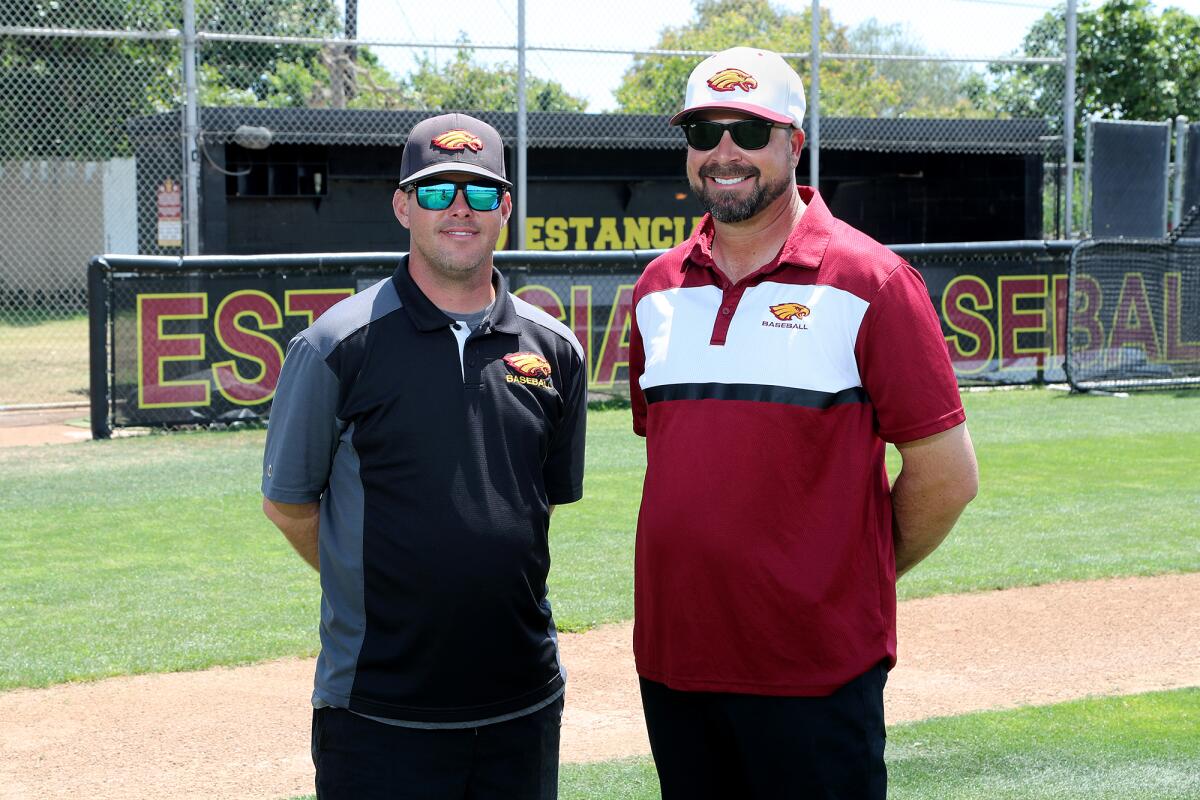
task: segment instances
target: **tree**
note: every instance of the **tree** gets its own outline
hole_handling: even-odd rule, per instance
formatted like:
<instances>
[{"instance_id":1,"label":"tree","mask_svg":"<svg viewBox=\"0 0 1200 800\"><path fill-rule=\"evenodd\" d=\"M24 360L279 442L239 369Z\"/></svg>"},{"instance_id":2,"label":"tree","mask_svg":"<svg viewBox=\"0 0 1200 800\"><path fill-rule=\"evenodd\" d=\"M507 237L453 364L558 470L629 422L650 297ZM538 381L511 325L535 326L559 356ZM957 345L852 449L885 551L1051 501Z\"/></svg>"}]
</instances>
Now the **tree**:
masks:
<instances>
[{"instance_id":1,"label":"tree","mask_svg":"<svg viewBox=\"0 0 1200 800\"><path fill-rule=\"evenodd\" d=\"M312 108L393 109L409 107L404 102L405 93L398 82L380 63L378 57L366 47L358 47L353 61L346 46L330 45L302 54L297 60L280 60L273 63L270 70L255 80L255 88L232 87L217 65L207 62L200 66L200 104L206 106L243 106Z\"/></svg>"},{"instance_id":2,"label":"tree","mask_svg":"<svg viewBox=\"0 0 1200 800\"><path fill-rule=\"evenodd\" d=\"M1181 113L1195 119L1200 113L1200 18L1172 7L1157 16L1148 0L1111 0L1096 8L1077 13L1076 116L1081 120L1092 115L1113 119L1165 120ZM990 69L990 81L979 80L973 89L979 102L997 112L1016 117L1043 117L1060 120L1065 75L1062 66L997 65ZM1060 6L1037 21L1024 38L1024 54L1031 56L1061 57L1065 52L1065 8Z\"/></svg>"},{"instance_id":3,"label":"tree","mask_svg":"<svg viewBox=\"0 0 1200 800\"><path fill-rule=\"evenodd\" d=\"M969 68L958 64L926 60L882 60L873 63L878 75L897 88L898 95L895 105L889 108L879 108L877 114L883 117L922 117L955 118L993 116L972 103L966 92L973 73ZM921 57L929 55L906 25L898 24L883 24L874 19L869 19L851 30L848 35L851 52Z\"/></svg>"},{"instance_id":4,"label":"tree","mask_svg":"<svg viewBox=\"0 0 1200 800\"><path fill-rule=\"evenodd\" d=\"M128 118L165 109L164 101L172 92L172 66L178 76L178 45L169 41L119 39L0 36L0 146L0 159L59 157L97 159L129 154L130 148L123 126ZM54 28L88 28L162 30L170 27L149 4L119 0L94 0L88 3L34 2L21 2L6 11L6 24Z\"/></svg>"},{"instance_id":5,"label":"tree","mask_svg":"<svg viewBox=\"0 0 1200 800\"><path fill-rule=\"evenodd\" d=\"M431 110L488 110L515 111L517 107L517 92L518 74L515 65L504 63L491 67L477 64L465 39L460 38L459 48L451 60L440 66L427 55L418 57L416 70L401 83L408 107ZM527 110L534 111L580 112L586 110L587 100L569 94L559 82L528 75L526 82Z\"/></svg>"},{"instance_id":6,"label":"tree","mask_svg":"<svg viewBox=\"0 0 1200 800\"><path fill-rule=\"evenodd\" d=\"M183 103L182 55L180 41L109 38L7 36L0 39L0 95L7 101L0 105L0 158L50 157L101 159L132 153L124 125L130 118L178 109ZM319 67L322 49L316 46L207 41L199 49L199 81L202 101L212 104L303 105L321 79ZM49 0L21 0L5 11L6 24L65 29L163 31L182 28L181 6L161 0L90 0L86 3ZM208 32L247 33L282 36L330 36L337 32L337 11L332 0L197 0L197 30Z\"/></svg>"},{"instance_id":7,"label":"tree","mask_svg":"<svg viewBox=\"0 0 1200 800\"><path fill-rule=\"evenodd\" d=\"M807 9L798 13L777 9L767 0L698 0L694 19L684 25L664 29L655 48L669 50L717 51L740 45L758 46L778 52L806 51L811 40L811 12ZM866 61L829 61L823 63L821 74L821 109L823 114L834 116L877 116L901 106L902 90L897 81L882 74ZM629 113L667 114L676 112L682 107L687 79L696 62L696 57L662 56L638 56L625 74L615 95L621 111ZM850 31L844 26L835 24L828 12L823 10L819 23L822 50L829 52L848 52L851 48ZM798 72L806 74L808 67L806 60L791 60Z\"/></svg>"},{"instance_id":8,"label":"tree","mask_svg":"<svg viewBox=\"0 0 1200 800\"><path fill-rule=\"evenodd\" d=\"M281 88L306 82L296 69L308 71L318 62L321 47L310 45L215 41L203 42L199 50L199 65L209 97L218 98L222 90L252 94L255 99L267 105L301 105L305 103L270 102ZM333 37L341 31L337 11L332 0L196 0L196 30L212 33L253 34L284 37Z\"/></svg>"}]
</instances>

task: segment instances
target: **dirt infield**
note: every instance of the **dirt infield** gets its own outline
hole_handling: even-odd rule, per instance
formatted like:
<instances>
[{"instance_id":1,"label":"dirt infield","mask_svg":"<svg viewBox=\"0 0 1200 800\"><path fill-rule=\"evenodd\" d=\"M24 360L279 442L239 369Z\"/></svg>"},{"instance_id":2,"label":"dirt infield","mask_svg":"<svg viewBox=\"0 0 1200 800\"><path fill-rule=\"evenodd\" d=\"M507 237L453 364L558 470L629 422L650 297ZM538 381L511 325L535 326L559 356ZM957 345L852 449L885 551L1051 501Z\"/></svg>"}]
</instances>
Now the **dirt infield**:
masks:
<instances>
[{"instance_id":1,"label":"dirt infield","mask_svg":"<svg viewBox=\"0 0 1200 800\"><path fill-rule=\"evenodd\" d=\"M247 667L131 677L0 694L0 798L205 798L286 798L311 792L308 732L313 661L291 659ZM892 723L987 709L1051 703L1094 694L1120 694L1200 685L1200 573L1068 584L908 601L900 605L901 664L892 672L887 690L887 716ZM562 751L565 762L594 761L648 753L630 652L631 627L624 623L562 638L563 659L570 672Z\"/></svg>"},{"instance_id":2,"label":"dirt infield","mask_svg":"<svg viewBox=\"0 0 1200 800\"><path fill-rule=\"evenodd\" d=\"M131 677L0 694L0 799L85 797L91 800L142 797L170 800L189 798L287 798L311 792L312 767L307 753L313 661L289 659L246 667ZM1200 685L1200 573L1067 584L924 599L901 603L899 615L900 664L891 674L885 698L889 723L988 709L1052 703L1089 695L1121 694ZM570 675L561 751L566 762L595 761L648 753L630 650L631 626L624 623L561 638L563 658ZM78 421L87 409L62 409L42 412L0 412L0 446L58 443L91 438Z\"/></svg>"},{"instance_id":3,"label":"dirt infield","mask_svg":"<svg viewBox=\"0 0 1200 800\"><path fill-rule=\"evenodd\" d=\"M82 424L82 418L88 414L88 408L82 405L68 408L18 410L0 411L0 447L6 447L64 443L91 440L90 429Z\"/></svg>"}]
</instances>

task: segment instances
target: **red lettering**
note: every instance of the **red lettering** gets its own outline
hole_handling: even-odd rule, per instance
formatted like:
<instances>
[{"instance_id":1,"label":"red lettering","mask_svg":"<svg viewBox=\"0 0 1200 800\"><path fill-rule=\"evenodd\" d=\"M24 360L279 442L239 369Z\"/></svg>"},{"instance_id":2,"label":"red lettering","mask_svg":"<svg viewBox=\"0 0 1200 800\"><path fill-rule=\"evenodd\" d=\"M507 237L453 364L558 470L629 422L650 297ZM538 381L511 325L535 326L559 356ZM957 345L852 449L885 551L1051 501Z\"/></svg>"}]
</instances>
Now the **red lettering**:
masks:
<instances>
[{"instance_id":1,"label":"red lettering","mask_svg":"<svg viewBox=\"0 0 1200 800\"><path fill-rule=\"evenodd\" d=\"M633 285L620 285L616 292L603 338L595 374L594 385L606 387L612 385L620 368L629 364L629 336L632 318Z\"/></svg>"},{"instance_id":2,"label":"red lettering","mask_svg":"<svg viewBox=\"0 0 1200 800\"><path fill-rule=\"evenodd\" d=\"M180 293L176 294L146 294L137 296L138 353L138 403L140 408L152 408L208 405L210 388L207 378L198 380L166 379L164 372L168 362L203 360L205 356L205 339L203 333L166 333L164 323L179 320L204 320L207 316L207 295L202 293Z\"/></svg>"},{"instance_id":3,"label":"red lettering","mask_svg":"<svg viewBox=\"0 0 1200 800\"><path fill-rule=\"evenodd\" d=\"M582 346L584 353L585 374L591 375L592 361L591 355L592 349L592 286L588 285L571 286L571 329Z\"/></svg>"},{"instance_id":4,"label":"red lettering","mask_svg":"<svg viewBox=\"0 0 1200 800\"><path fill-rule=\"evenodd\" d=\"M995 347L995 334L990 320L979 311L993 308L992 291L984 280L975 276L965 275L953 279L944 290L942 297L942 315L955 335L945 336L952 361L957 372L977 372L985 369L994 357Z\"/></svg>"},{"instance_id":5,"label":"red lettering","mask_svg":"<svg viewBox=\"0 0 1200 800\"><path fill-rule=\"evenodd\" d=\"M265 402L272 398L277 385L284 357L281 346L276 339L259 331L282 328L282 316L275 300L264 293L254 290L244 290L226 296L218 307L215 320L215 328L218 341L228 353L254 363L257 367L257 374L251 378L242 374L235 359L214 363L212 369L218 390L230 402L240 405L253 405ZM253 318L257 329L246 328L242 323L243 318Z\"/></svg>"},{"instance_id":6,"label":"red lettering","mask_svg":"<svg viewBox=\"0 0 1200 800\"><path fill-rule=\"evenodd\" d=\"M1047 332L1047 310L1045 304L1048 289L1046 276L1002 276L999 280L1000 305L999 321L1002 365L1006 366L1015 362L1023 356L1034 356L1037 365L1044 365L1049 346L1038 347L1021 345L1021 334L1038 333L1044 336ZM1041 306L1036 308L1021 305L1020 301L1026 299L1038 299L1042 301Z\"/></svg>"},{"instance_id":7,"label":"red lettering","mask_svg":"<svg viewBox=\"0 0 1200 800\"><path fill-rule=\"evenodd\" d=\"M1075 305L1071 318L1071 332L1072 350L1077 352L1100 349L1104 340L1104 328L1099 316L1103 303L1103 294L1099 282L1093 277L1080 275L1075 278ZM1087 335L1086 345L1075 345L1075 335L1081 332Z\"/></svg>"},{"instance_id":8,"label":"red lettering","mask_svg":"<svg viewBox=\"0 0 1200 800\"><path fill-rule=\"evenodd\" d=\"M560 321L566 321L566 313L562 301L554 290L544 285L530 284L513 291L516 296L544 311L551 316Z\"/></svg>"},{"instance_id":9,"label":"red lettering","mask_svg":"<svg viewBox=\"0 0 1200 800\"><path fill-rule=\"evenodd\" d=\"M1067 310L1069 297L1069 277L1065 275L1055 275L1053 279L1054 303L1054 330L1055 334L1052 352L1058 354L1066 354L1066 343L1067 336L1066 327Z\"/></svg>"},{"instance_id":10,"label":"red lettering","mask_svg":"<svg viewBox=\"0 0 1200 800\"><path fill-rule=\"evenodd\" d=\"M1126 346L1141 347L1152 362L1158 360L1159 350L1154 318L1151 311L1142 275L1138 273L1126 273L1114 312L1108 347L1114 351Z\"/></svg>"},{"instance_id":11,"label":"red lettering","mask_svg":"<svg viewBox=\"0 0 1200 800\"><path fill-rule=\"evenodd\" d=\"M285 309L287 315L305 315L307 319L307 326L311 324L336 303L354 294L354 289L319 289L315 290L290 290L285 293Z\"/></svg>"}]
</instances>

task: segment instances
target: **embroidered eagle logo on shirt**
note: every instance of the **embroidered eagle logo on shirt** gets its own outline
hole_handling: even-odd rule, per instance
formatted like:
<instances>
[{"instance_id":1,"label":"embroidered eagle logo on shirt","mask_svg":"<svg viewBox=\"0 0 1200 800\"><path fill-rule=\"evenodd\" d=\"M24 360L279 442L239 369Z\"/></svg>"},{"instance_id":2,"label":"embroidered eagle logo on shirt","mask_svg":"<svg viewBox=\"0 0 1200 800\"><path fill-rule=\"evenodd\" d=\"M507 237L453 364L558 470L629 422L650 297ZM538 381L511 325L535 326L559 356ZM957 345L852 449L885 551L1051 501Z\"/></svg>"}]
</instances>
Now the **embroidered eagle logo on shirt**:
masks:
<instances>
[{"instance_id":1,"label":"embroidered eagle logo on shirt","mask_svg":"<svg viewBox=\"0 0 1200 800\"><path fill-rule=\"evenodd\" d=\"M807 331L808 325L803 321L811 315L811 309L803 304L795 302L786 302L770 306L770 311L777 320L764 320L761 324L765 327L787 328Z\"/></svg>"},{"instance_id":2,"label":"embroidered eagle logo on shirt","mask_svg":"<svg viewBox=\"0 0 1200 800\"><path fill-rule=\"evenodd\" d=\"M449 151L461 151L468 148L474 152L480 152L484 146L482 140L477 136L465 130L459 129L454 129L441 134L431 140L432 145L441 149Z\"/></svg>"},{"instance_id":3,"label":"embroidered eagle logo on shirt","mask_svg":"<svg viewBox=\"0 0 1200 800\"><path fill-rule=\"evenodd\" d=\"M727 68L718 72L707 80L707 85L716 92L731 92L737 89L749 92L758 87L756 79L748 73L740 69L734 68Z\"/></svg>"},{"instance_id":4,"label":"embroidered eagle logo on shirt","mask_svg":"<svg viewBox=\"0 0 1200 800\"><path fill-rule=\"evenodd\" d=\"M802 304L794 302L787 302L769 307L771 311L777 319L784 320L789 320L794 319L799 320L803 319L811 314L811 310L806 306Z\"/></svg>"},{"instance_id":5,"label":"embroidered eagle logo on shirt","mask_svg":"<svg viewBox=\"0 0 1200 800\"><path fill-rule=\"evenodd\" d=\"M539 354L532 352L519 352L506 355L503 360L516 374L507 374L505 378L507 382L538 386L544 388L551 388L552 384L548 379L551 373L551 367L545 358Z\"/></svg>"}]
</instances>

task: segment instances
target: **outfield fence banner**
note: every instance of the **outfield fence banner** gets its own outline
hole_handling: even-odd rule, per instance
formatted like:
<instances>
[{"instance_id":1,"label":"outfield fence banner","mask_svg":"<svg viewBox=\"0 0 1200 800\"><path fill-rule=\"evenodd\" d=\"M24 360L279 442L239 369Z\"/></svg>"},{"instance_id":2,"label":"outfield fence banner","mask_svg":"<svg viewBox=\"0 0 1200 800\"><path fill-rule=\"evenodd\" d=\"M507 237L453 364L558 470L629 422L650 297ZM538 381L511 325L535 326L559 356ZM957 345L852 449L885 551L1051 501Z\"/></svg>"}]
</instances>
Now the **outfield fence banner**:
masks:
<instances>
[{"instance_id":1,"label":"outfield fence banner","mask_svg":"<svg viewBox=\"0 0 1200 800\"><path fill-rule=\"evenodd\" d=\"M393 273L401 253L221 257L101 256L91 259L89 277L92 432L101 439L115 427L219 425L261 421L267 417L288 342L333 304ZM950 354L962 385L1029 384L1062 381L1070 242L1031 241L898 246L894 248L922 272L942 321ZM497 252L495 259L516 294L571 327L584 347L593 396L626 395L633 285L646 264L662 251L548 252Z\"/></svg>"},{"instance_id":2,"label":"outfield fence banner","mask_svg":"<svg viewBox=\"0 0 1200 800\"><path fill-rule=\"evenodd\" d=\"M1069 273L1069 295L1065 371L1071 387L1077 390L1116 390L1200 386L1200 239L1183 238L1140 240L1127 239L1084 241L1073 250Z\"/></svg>"}]
</instances>

